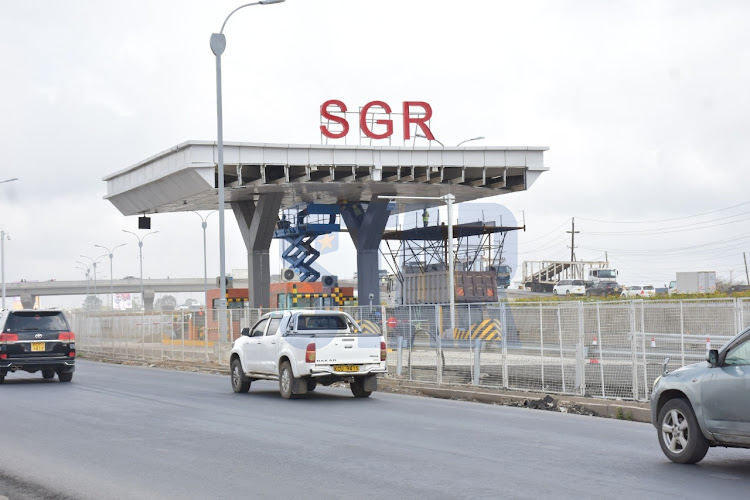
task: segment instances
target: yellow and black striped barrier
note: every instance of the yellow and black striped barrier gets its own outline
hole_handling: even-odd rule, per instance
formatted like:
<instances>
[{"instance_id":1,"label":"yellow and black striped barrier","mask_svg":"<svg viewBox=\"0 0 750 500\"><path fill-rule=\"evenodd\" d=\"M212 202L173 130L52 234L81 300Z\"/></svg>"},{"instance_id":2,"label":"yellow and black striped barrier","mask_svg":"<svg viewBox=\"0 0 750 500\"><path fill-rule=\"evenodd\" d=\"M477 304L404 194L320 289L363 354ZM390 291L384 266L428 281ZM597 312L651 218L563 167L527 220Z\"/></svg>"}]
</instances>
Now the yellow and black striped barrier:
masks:
<instances>
[{"instance_id":1,"label":"yellow and black striped barrier","mask_svg":"<svg viewBox=\"0 0 750 500\"><path fill-rule=\"evenodd\" d=\"M475 340L492 341L502 341L502 330L500 321L496 319L486 319L480 322L472 324L470 330L463 330L456 328L454 332L454 339L463 340L467 340L471 339Z\"/></svg>"},{"instance_id":2,"label":"yellow and black striped barrier","mask_svg":"<svg viewBox=\"0 0 750 500\"><path fill-rule=\"evenodd\" d=\"M293 306L296 306L299 298L332 298L337 305L344 305L345 301L354 299L354 297L345 297L342 292L338 287L334 287L331 293L303 293L297 292L297 287L293 284L291 297Z\"/></svg>"},{"instance_id":3,"label":"yellow and black striped barrier","mask_svg":"<svg viewBox=\"0 0 750 500\"><path fill-rule=\"evenodd\" d=\"M362 320L358 322L358 323L364 334L375 334L379 335L382 333L379 325L372 321L366 320Z\"/></svg>"}]
</instances>

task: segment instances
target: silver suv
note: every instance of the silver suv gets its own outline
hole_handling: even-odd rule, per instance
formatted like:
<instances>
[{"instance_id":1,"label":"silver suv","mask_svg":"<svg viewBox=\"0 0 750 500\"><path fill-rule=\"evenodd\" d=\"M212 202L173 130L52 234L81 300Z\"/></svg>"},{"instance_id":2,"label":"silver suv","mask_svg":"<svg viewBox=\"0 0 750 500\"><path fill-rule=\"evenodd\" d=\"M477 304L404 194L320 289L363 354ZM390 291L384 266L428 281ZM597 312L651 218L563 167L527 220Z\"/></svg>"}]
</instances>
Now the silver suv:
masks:
<instances>
[{"instance_id":1,"label":"silver suv","mask_svg":"<svg viewBox=\"0 0 750 500\"><path fill-rule=\"evenodd\" d=\"M750 448L750 398L747 391L750 386L750 327L736 336L719 350L710 349L707 361L686 366L669 373L665 372L655 380L651 402L651 421L656 428L660 445L664 453L670 460L680 463L696 463L703 459L710 447L716 446Z\"/></svg>"}]
</instances>

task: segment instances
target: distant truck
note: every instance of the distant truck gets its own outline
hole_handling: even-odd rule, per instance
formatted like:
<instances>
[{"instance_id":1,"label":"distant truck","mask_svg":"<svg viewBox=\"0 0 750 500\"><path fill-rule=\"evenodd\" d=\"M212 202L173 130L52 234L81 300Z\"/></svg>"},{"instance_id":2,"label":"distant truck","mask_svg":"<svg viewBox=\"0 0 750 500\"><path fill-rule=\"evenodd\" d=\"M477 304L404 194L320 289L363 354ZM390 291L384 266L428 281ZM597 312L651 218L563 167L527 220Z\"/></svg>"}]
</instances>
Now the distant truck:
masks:
<instances>
[{"instance_id":1,"label":"distant truck","mask_svg":"<svg viewBox=\"0 0 750 500\"><path fill-rule=\"evenodd\" d=\"M676 273L676 280L670 282L668 292L670 295L675 294L708 294L716 292L716 273L713 271L702 271L698 272L680 272Z\"/></svg>"},{"instance_id":2,"label":"distant truck","mask_svg":"<svg viewBox=\"0 0 750 500\"><path fill-rule=\"evenodd\" d=\"M555 285L561 280L574 279L583 280L590 284L601 281L612 282L616 281L617 271L608 267L609 263L605 261L524 261L522 282L525 289L537 292L552 292Z\"/></svg>"},{"instance_id":3,"label":"distant truck","mask_svg":"<svg viewBox=\"0 0 750 500\"><path fill-rule=\"evenodd\" d=\"M508 288L510 285L512 272L512 268L507 265L498 265L495 269L497 275L496 280L498 288Z\"/></svg>"}]
</instances>

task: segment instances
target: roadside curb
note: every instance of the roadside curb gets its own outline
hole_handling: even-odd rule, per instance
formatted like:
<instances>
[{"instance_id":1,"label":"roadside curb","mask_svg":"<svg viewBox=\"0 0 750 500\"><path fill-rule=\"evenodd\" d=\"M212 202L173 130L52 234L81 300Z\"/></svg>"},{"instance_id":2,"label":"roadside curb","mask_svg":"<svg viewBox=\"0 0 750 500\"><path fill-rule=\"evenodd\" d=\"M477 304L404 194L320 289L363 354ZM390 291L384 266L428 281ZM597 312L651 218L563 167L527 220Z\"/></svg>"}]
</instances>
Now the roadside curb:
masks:
<instances>
[{"instance_id":1,"label":"roadside curb","mask_svg":"<svg viewBox=\"0 0 750 500\"><path fill-rule=\"evenodd\" d=\"M405 392L412 394L438 398L472 401L518 407L539 408L568 413L589 414L594 416L627 420L650 423L650 404L632 401L614 400L607 400L594 398L515 391L502 391L479 387L468 388L464 386L438 386L386 378L381 378L378 389L384 392ZM540 404L543 400L547 405Z\"/></svg>"},{"instance_id":2,"label":"roadside curb","mask_svg":"<svg viewBox=\"0 0 750 500\"><path fill-rule=\"evenodd\" d=\"M404 380L388 377L378 377L378 391L437 398L479 402L484 403L587 415L650 423L650 408L649 403L619 400L609 400L587 397L560 395L550 395L545 393L507 390L499 390L483 387L460 385L437 385ZM205 363L184 361L146 361L122 360L104 356L82 355L81 359L119 364L142 366L184 371L210 373L228 376L230 372L228 367Z\"/></svg>"}]
</instances>

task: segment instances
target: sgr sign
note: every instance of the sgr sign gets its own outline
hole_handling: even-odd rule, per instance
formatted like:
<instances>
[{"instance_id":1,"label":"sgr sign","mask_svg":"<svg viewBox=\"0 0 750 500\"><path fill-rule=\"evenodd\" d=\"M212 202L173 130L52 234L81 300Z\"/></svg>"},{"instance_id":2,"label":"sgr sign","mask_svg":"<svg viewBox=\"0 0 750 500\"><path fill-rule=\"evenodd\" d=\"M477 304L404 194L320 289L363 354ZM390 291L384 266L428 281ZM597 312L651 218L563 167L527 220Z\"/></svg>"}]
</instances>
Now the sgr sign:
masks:
<instances>
[{"instance_id":1,"label":"sgr sign","mask_svg":"<svg viewBox=\"0 0 750 500\"><path fill-rule=\"evenodd\" d=\"M403 139L408 141L411 137L410 130L411 125L416 125L427 139L434 140L434 136L431 132L427 123L432 115L432 108L428 103L419 101L406 101L402 103L403 129ZM359 111L359 128L368 137L374 139L385 139L391 137L394 131L394 126L392 118L379 118L374 120L375 124L384 126L385 130L378 133L371 129L367 119L368 113L372 114L376 110L370 111L375 107L380 108L381 112L374 115L380 114L390 116L392 109L385 101L370 101ZM329 129L327 125L320 124L321 133L326 137L333 139L344 138L349 132L350 126L346 117L347 107L344 102L337 100L328 100L321 105L321 115L322 119L338 124L342 130L333 131ZM413 112L411 108L420 108L422 110ZM337 106L338 110L332 109Z\"/></svg>"}]
</instances>

